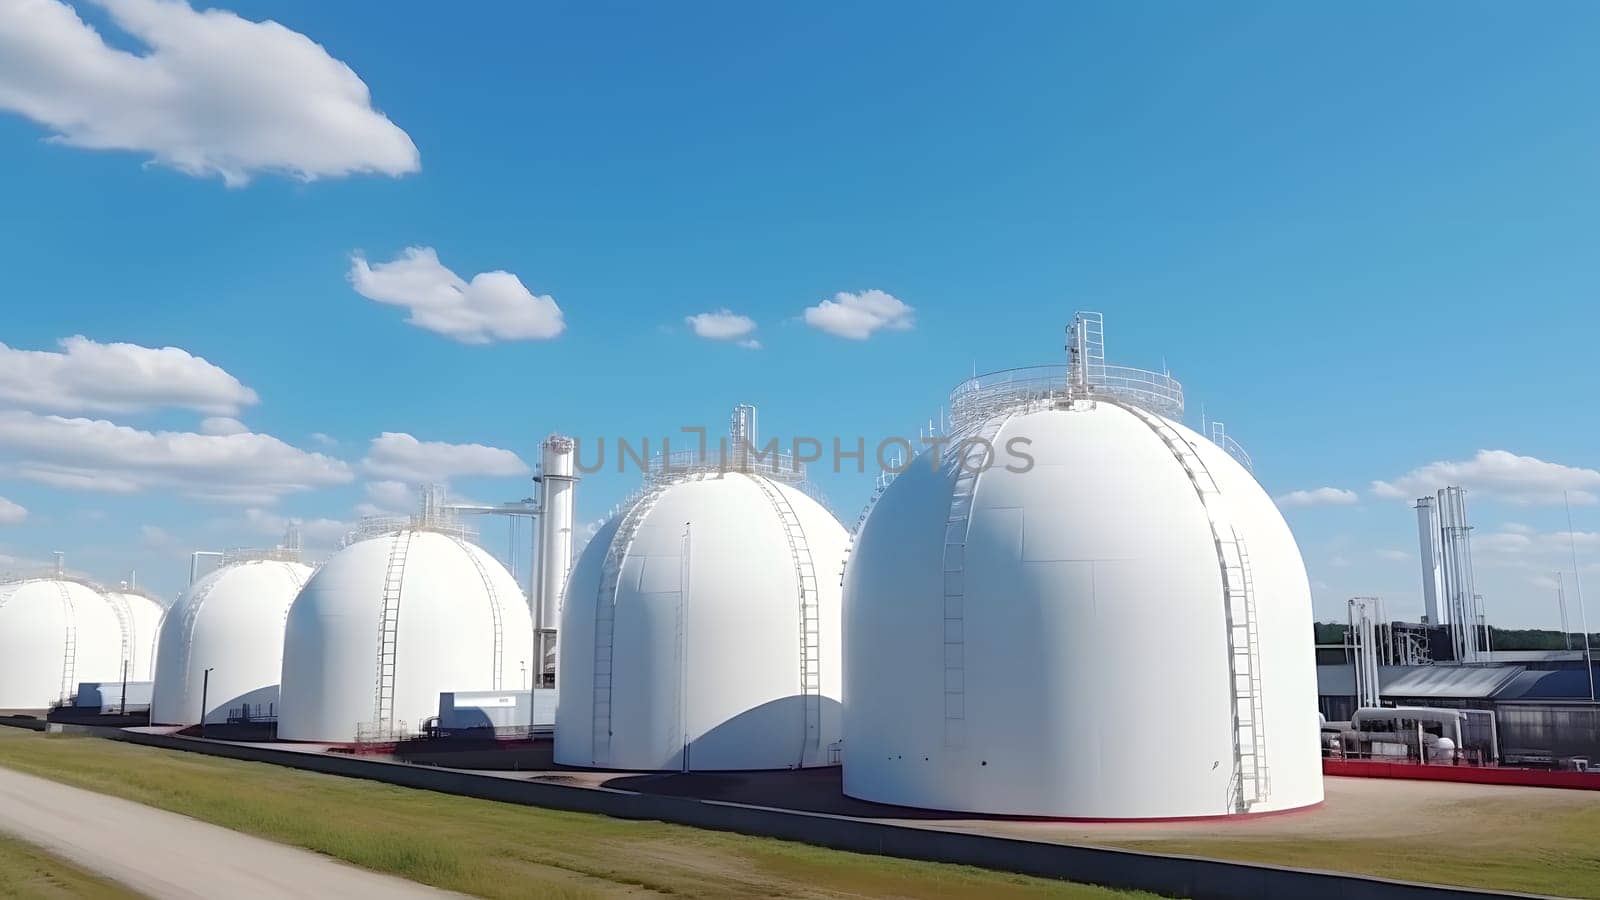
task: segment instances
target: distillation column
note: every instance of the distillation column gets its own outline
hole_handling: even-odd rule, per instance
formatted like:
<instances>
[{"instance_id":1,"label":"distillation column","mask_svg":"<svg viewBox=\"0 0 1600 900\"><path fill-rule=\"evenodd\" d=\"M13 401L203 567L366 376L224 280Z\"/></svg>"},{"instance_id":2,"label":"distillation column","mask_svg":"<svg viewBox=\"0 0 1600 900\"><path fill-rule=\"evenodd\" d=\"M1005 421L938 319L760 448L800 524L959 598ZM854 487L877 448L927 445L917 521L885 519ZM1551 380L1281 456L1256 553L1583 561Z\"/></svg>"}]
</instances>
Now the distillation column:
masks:
<instances>
[{"instance_id":1,"label":"distillation column","mask_svg":"<svg viewBox=\"0 0 1600 900\"><path fill-rule=\"evenodd\" d=\"M572 561L574 516L574 442L565 436L551 435L542 444L541 473L536 479L540 485L539 551L537 557L537 591L535 612L535 657L540 663L538 686L553 686L555 678L561 598Z\"/></svg>"}]
</instances>

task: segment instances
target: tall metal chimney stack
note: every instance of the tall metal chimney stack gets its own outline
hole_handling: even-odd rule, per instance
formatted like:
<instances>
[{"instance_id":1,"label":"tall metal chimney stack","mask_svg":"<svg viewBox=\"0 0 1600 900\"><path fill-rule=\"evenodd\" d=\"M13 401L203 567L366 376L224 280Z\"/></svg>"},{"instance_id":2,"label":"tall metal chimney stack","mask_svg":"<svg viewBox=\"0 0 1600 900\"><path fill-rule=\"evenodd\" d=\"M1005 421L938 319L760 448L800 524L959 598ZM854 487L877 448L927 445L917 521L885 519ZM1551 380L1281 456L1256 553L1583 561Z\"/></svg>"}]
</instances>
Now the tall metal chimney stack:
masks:
<instances>
[{"instance_id":1,"label":"tall metal chimney stack","mask_svg":"<svg viewBox=\"0 0 1600 900\"><path fill-rule=\"evenodd\" d=\"M535 686L550 686L554 684L558 651L558 626L562 596L572 560L573 542L575 473L573 439L552 434L543 441L540 473L536 479L540 486L539 551L537 561L537 595L535 599L535 658L540 662Z\"/></svg>"},{"instance_id":2,"label":"tall metal chimney stack","mask_svg":"<svg viewBox=\"0 0 1600 900\"><path fill-rule=\"evenodd\" d=\"M1432 627L1442 624L1439 614L1439 597L1442 574L1439 543L1440 527L1433 497L1418 498L1416 508L1418 516L1419 542L1425 622Z\"/></svg>"}]
</instances>

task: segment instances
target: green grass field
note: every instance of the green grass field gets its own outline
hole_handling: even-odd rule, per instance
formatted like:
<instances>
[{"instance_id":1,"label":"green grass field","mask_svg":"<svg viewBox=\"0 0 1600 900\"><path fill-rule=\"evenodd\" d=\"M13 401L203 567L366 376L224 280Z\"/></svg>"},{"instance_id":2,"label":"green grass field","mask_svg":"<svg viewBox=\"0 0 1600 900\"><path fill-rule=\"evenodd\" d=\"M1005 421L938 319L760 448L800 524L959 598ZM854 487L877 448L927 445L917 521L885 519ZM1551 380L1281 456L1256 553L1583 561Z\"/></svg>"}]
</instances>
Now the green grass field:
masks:
<instances>
[{"instance_id":1,"label":"green grass field","mask_svg":"<svg viewBox=\"0 0 1600 900\"><path fill-rule=\"evenodd\" d=\"M129 799L413 880L484 897L607 897L653 893L706 897L731 897L1101 898L1145 896L965 867L899 860L652 822L633 822L484 801L257 764L135 746L92 738L51 736L0 728L0 766Z\"/></svg>"},{"instance_id":2,"label":"green grass field","mask_svg":"<svg viewBox=\"0 0 1600 900\"><path fill-rule=\"evenodd\" d=\"M30 844L0 834L0 898L16 898L20 900L129 900L141 895L83 871L74 865Z\"/></svg>"},{"instance_id":3,"label":"green grass field","mask_svg":"<svg viewBox=\"0 0 1600 900\"><path fill-rule=\"evenodd\" d=\"M1471 800L1452 804L1445 817L1402 838L1372 838L1293 836L1223 839L1121 840L1105 842L1132 849L1241 860L1304 868L1345 871L1398 879L1581 898L1600 898L1600 804L1561 804L1561 792L1552 792L1546 803L1539 799L1508 801Z\"/></svg>"}]
</instances>

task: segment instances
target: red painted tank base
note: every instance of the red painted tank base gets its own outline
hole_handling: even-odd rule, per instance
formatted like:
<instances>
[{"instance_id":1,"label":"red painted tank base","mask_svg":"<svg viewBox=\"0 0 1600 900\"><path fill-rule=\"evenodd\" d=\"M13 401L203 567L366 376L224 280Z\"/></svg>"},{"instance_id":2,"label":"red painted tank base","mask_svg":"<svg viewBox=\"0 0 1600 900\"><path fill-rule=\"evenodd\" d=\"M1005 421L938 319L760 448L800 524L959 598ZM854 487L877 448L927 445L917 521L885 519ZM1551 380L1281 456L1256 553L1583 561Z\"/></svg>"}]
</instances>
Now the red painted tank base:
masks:
<instances>
[{"instance_id":1,"label":"red painted tank base","mask_svg":"<svg viewBox=\"0 0 1600 900\"><path fill-rule=\"evenodd\" d=\"M1565 789L1600 790L1600 774L1580 772L1488 766L1425 765L1416 763L1380 762L1361 760L1323 759L1323 772L1328 776L1406 779L1480 784L1526 786Z\"/></svg>"}]
</instances>

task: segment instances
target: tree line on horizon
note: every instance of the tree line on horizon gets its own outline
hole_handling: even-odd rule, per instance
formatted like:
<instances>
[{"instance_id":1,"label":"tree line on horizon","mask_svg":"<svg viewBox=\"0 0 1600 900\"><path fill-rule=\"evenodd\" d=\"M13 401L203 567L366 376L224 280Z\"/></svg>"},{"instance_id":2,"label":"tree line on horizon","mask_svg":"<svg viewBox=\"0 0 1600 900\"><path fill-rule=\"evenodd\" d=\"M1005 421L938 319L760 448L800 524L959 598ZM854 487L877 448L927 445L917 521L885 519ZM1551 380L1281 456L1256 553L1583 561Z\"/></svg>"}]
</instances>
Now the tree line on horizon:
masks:
<instances>
[{"instance_id":1,"label":"tree line on horizon","mask_svg":"<svg viewBox=\"0 0 1600 900\"><path fill-rule=\"evenodd\" d=\"M1543 629L1506 629L1490 626L1490 651L1583 649L1583 635L1577 631L1565 636L1559 630ZM1313 622L1315 644L1343 644L1348 627L1347 623ZM1600 632L1589 634L1589 646L1600 650Z\"/></svg>"}]
</instances>

